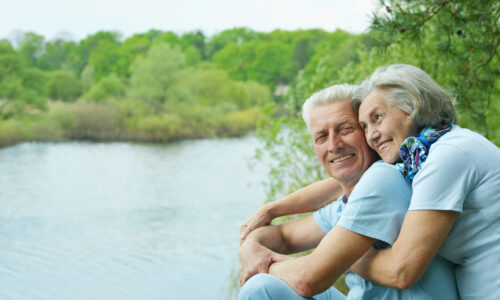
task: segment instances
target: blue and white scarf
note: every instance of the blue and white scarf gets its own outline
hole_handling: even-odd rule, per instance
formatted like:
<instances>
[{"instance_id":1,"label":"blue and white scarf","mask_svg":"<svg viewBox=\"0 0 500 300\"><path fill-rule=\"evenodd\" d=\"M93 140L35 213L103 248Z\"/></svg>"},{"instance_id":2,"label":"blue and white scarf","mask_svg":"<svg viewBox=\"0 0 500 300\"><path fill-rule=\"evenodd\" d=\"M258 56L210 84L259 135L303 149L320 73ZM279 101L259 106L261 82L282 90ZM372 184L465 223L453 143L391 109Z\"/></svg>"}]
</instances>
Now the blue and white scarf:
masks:
<instances>
[{"instance_id":1,"label":"blue and white scarf","mask_svg":"<svg viewBox=\"0 0 500 300\"><path fill-rule=\"evenodd\" d=\"M423 164L427 158L429 152L430 146L442 136L451 130L451 124L447 124L437 127L425 127L416 137L412 136L408 137L403 143L400 148L400 156L403 162L395 164L407 181L412 181L417 172L421 169Z\"/></svg>"}]
</instances>

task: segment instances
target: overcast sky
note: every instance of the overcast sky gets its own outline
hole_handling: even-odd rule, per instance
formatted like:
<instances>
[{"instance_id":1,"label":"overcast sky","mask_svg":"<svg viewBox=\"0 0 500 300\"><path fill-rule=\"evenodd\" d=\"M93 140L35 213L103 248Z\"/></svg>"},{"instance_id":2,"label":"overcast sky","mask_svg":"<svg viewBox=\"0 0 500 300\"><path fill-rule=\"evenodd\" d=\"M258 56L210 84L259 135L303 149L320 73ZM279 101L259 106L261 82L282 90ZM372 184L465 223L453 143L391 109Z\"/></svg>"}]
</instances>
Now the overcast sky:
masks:
<instances>
[{"instance_id":1,"label":"overcast sky","mask_svg":"<svg viewBox=\"0 0 500 300\"><path fill-rule=\"evenodd\" d=\"M62 32L69 33L72 38L78 40L101 30L119 31L126 37L152 29L169 30L179 33L200 29L208 36L226 29L237 27L247 27L254 30L267 32L277 29L289 30L319 28L329 31L333 31L340 28L352 33L361 33L368 28L370 14L376 6L377 0L204 0L84 0L0 0L0 38L7 38L16 30L33 31L50 39L60 36Z\"/></svg>"}]
</instances>

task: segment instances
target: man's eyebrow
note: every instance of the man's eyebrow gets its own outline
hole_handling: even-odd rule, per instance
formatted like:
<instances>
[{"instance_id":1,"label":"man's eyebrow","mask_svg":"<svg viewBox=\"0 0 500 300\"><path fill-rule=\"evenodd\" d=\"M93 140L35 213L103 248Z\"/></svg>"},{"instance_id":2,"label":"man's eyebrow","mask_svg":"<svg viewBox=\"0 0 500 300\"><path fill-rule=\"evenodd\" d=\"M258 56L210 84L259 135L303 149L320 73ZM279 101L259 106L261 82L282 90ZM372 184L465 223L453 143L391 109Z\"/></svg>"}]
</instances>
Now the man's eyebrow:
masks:
<instances>
[{"instance_id":1,"label":"man's eyebrow","mask_svg":"<svg viewBox=\"0 0 500 300\"><path fill-rule=\"evenodd\" d=\"M350 121L353 121L353 118L349 117L347 117L343 119L338 122L337 121L337 125L342 125Z\"/></svg>"},{"instance_id":2,"label":"man's eyebrow","mask_svg":"<svg viewBox=\"0 0 500 300\"><path fill-rule=\"evenodd\" d=\"M325 133L325 129L321 128L323 129L317 129L317 130L313 132L313 136L319 134L323 133L324 131Z\"/></svg>"}]
</instances>

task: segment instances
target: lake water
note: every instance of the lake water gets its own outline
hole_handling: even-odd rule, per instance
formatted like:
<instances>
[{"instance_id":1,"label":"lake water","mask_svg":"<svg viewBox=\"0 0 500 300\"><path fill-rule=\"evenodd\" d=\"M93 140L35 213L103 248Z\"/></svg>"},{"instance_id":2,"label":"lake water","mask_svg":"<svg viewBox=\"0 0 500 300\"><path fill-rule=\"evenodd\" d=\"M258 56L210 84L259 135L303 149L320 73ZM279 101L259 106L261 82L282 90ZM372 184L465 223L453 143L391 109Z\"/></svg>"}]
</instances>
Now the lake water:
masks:
<instances>
[{"instance_id":1,"label":"lake water","mask_svg":"<svg viewBox=\"0 0 500 300\"><path fill-rule=\"evenodd\" d=\"M250 171L247 164L259 142L253 137L246 138L188 141L165 145L152 145L121 143L25 143L0 150L0 299L227 299L234 281L231 277L239 268L237 256L239 225L263 203L264 193L261 183L266 177L265 167L261 166Z\"/></svg>"}]
</instances>

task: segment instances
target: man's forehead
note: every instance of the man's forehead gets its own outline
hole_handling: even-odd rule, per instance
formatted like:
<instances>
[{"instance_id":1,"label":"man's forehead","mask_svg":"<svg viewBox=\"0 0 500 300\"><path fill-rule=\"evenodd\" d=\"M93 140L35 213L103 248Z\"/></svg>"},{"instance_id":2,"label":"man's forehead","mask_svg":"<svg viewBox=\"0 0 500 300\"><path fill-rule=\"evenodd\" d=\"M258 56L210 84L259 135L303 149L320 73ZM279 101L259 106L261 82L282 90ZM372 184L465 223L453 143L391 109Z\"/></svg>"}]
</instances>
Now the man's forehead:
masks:
<instances>
[{"instance_id":1,"label":"man's forehead","mask_svg":"<svg viewBox=\"0 0 500 300\"><path fill-rule=\"evenodd\" d=\"M349 101L341 101L319 105L314 108L311 114L310 119L311 123L316 123L323 122L327 121L337 123L337 124L349 122L349 121L358 122L358 117L353 110L351 106Z\"/></svg>"}]
</instances>

